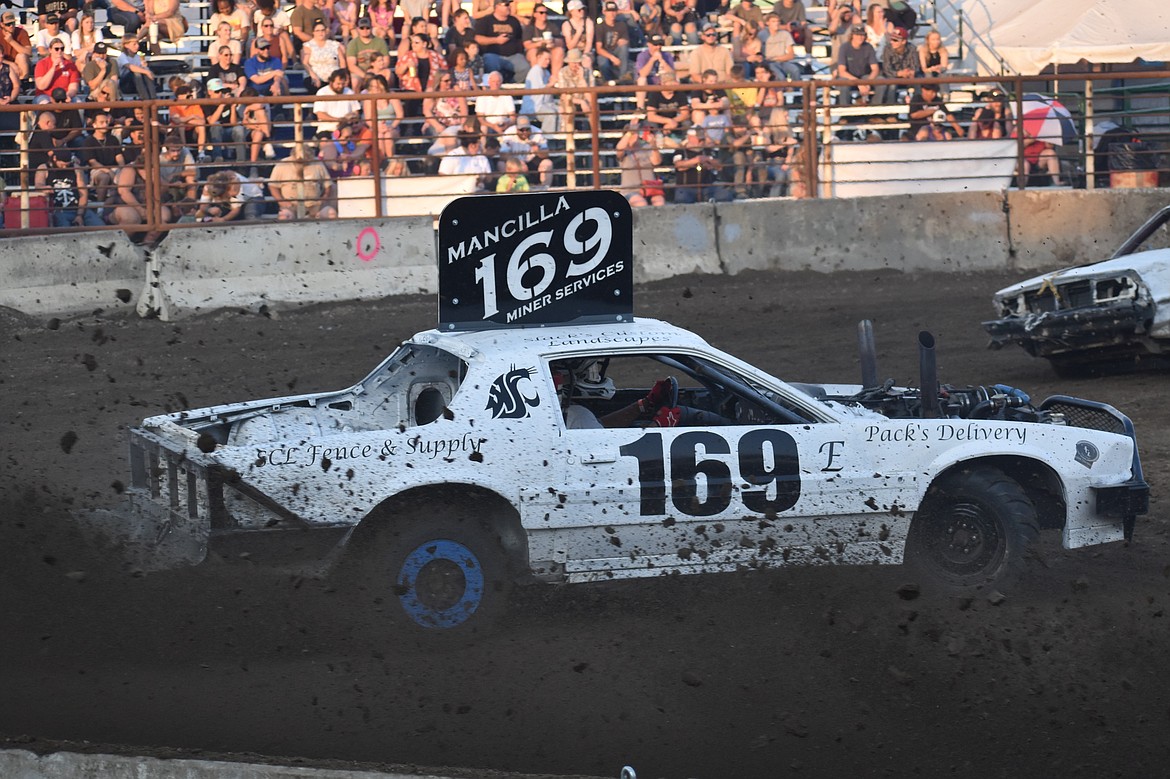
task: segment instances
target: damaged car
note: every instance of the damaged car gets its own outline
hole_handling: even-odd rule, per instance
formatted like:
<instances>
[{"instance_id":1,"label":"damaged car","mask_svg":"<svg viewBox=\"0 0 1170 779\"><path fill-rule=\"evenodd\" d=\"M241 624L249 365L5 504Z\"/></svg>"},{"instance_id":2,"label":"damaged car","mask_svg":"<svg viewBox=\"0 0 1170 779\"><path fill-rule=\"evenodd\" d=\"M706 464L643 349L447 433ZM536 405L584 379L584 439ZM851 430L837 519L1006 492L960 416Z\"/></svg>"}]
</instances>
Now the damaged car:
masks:
<instances>
[{"instance_id":1,"label":"damaged car","mask_svg":"<svg viewBox=\"0 0 1170 779\"><path fill-rule=\"evenodd\" d=\"M859 385L790 383L714 347L698 335L661 321L633 317L631 208L616 192L578 192L460 199L439 220L439 326L410 338L363 379L341 390L214 406L149 417L129 433L139 554L191 564L211 559L291 566L356 584L408 630L469 631L491 622L517 582L571 583L807 565L909 563L927 588L960 592L1003 587L1021 570L1029 546L1043 530L1059 533L1067 549L1127 539L1149 503L1133 426L1125 415L1105 404L1058 395L1036 404L1019 390L1001 385L953 386L938 382L930 334L920 334L920 389L879 381L871 326L859 328L863 372Z\"/></svg>"},{"instance_id":2,"label":"damaged car","mask_svg":"<svg viewBox=\"0 0 1170 779\"><path fill-rule=\"evenodd\" d=\"M1170 206L1161 209L1122 244L1110 259L1044 274L998 291L992 301L999 318L982 323L991 338L991 349L1017 343L1032 356L1047 358L1059 375L1073 375L1096 369L1124 367L1151 360L1164 365L1170 350Z\"/></svg>"}]
</instances>

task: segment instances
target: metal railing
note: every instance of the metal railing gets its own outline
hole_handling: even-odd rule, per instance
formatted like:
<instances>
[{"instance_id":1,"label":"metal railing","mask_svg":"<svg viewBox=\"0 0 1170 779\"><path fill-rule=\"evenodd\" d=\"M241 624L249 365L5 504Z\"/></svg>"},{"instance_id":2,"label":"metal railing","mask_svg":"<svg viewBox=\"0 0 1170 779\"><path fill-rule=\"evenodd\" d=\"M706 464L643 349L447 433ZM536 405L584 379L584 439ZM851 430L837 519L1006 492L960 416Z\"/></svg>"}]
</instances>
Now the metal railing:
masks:
<instances>
[{"instance_id":1,"label":"metal railing","mask_svg":"<svg viewBox=\"0 0 1170 779\"><path fill-rule=\"evenodd\" d=\"M832 79L797 82L754 82L675 86L680 103L704 89L730 99L733 113L760 119L751 126L779 144L747 143L735 154L725 140L712 144L710 138L737 134L730 126L706 128L713 158L724 158L713 185L747 197L785 194L802 197L841 196L849 171L887 171L864 179L874 191L901 192L910 185L944 187L945 167L884 160L929 148L935 162L964 162L971 151L948 153L937 144L901 144L902 137L931 122L910 117L907 99L921 88L921 80L877 80L872 86L893 85L898 101L887 105L839 105L841 93L857 83ZM1154 185L1167 179L1166 151L1170 134L1170 71L1049 77L1047 85L1067 110L1061 137L1045 152L1044 167L1056 158L1057 184L1080 187ZM618 148L632 121L638 123L641 142L670 158L689 143L684 132L655 132L642 107L648 95L664 87L594 86L575 91L590 97L587 110L558 114L560 128L548 133L551 189L619 187L623 169ZM309 109L320 101L473 97L489 94L562 96L571 92L550 88L535 91L515 90L368 95L302 96L183 100L199 106L265 104L279 112L270 142L280 148L279 158L197 163L199 192L212 174L223 169L252 174L266 190L272 167L298 152L314 165L317 157L308 153L315 132ZM368 174L373 192L387 195L363 198L361 209L348 208L344 199L336 204L340 214L381 217L401 212L395 198L413 197L403 175L386 173L391 155L414 181L446 182L433 173L440 159L427 152L435 137L417 134L418 120L408 120L400 137L387 145L382 122L369 122ZM170 129L164 119L176 101L156 100L68 105L85 112L140 109L145 127L139 156L145 193L141 224L68 229L124 229L137 236L196 226L201 223L163 218L169 200L181 212L194 210L189 198L170 199L162 176L159 152ZM19 113L21 131L0 143L0 162L10 183L4 235L56 232L37 218L48 192L37 188L37 149L30 149L34 113L65 106L0 105L0 113ZM1006 138L1029 104L1024 99L1040 77L943 78L946 111L964 131L985 104L982 93L998 89L1010 96ZM1002 162L994 176L1003 186L1030 187L1036 179L1018 172L1036 168L1035 151L1026 137L1016 133L1008 152L988 156L988 162ZM755 107L735 103L750 90L773 90L780 101L772 122ZM656 180L667 197L686 188L666 159L641 178ZM1135 127L1137 137L1103 145L1103 126ZM1132 93L1141 93L1143 107L1137 111L1128 102ZM992 188L991 173L981 187L975 171L971 188ZM1124 171L1108 163L1125 159ZM781 156L766 146L784 146ZM783 182L774 174L785 167Z\"/></svg>"}]
</instances>

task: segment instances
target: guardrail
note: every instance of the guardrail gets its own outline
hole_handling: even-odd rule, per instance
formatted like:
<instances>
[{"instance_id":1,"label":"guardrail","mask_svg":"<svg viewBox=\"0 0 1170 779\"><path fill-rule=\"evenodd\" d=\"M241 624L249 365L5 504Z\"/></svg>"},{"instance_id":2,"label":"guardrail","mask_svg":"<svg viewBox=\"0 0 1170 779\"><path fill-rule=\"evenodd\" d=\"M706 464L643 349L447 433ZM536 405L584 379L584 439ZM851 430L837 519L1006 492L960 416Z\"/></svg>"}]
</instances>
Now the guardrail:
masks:
<instances>
[{"instance_id":1,"label":"guardrail","mask_svg":"<svg viewBox=\"0 0 1170 779\"><path fill-rule=\"evenodd\" d=\"M1006 92L1009 117L998 134L1014 142L994 144L977 141L959 145L901 140L935 118L911 115L911 98L922 90L922 80L875 80L869 84L893 87L897 102L884 105L842 105L837 102L856 82L822 79L799 82L740 82L674 87L682 103L705 90L730 103L727 114L745 116L753 141L736 145L724 139L739 135L729 122L702 123L717 173L712 184L715 199L745 196L843 197L913 191L1028 188L1047 176L1060 185L1081 187L1157 185L1168 173L1165 151L1170 133L1170 71L1048 77L1061 107L1053 106L1060 137L1046 136L1050 146L1038 152L1023 135L1012 134L1017 118L1035 106L1026 96L1038 77L942 78L944 120L932 124L965 132L990 104L985 92ZM69 105L88 114L107 109L140 112L131 122L145 125L139 157L144 179L141 223L63 229L125 229L140 238L200 224L195 220L166 218L169 204L189 217L208 178L217 171L234 170L268 185L275 165L296 157L317 164L310 150L316 125L311 112L314 103L348 100L455 98L505 94L513 97L582 94L586 108L556 115L561 127L548 134L549 188L620 187L626 170L625 189L643 189L653 203L658 192L680 200L689 188L668 158L688 155L686 132L654 124L644 107L647 95L667 88L630 85L559 89L345 95L336 97L298 96L183 100L199 106L263 104L277 112L269 142L279 148L275 159L251 159L250 139L236 148L245 160L198 163L195 197L170 198L162 172L170 166L160 162L172 100ZM368 124L368 170L336 180L331 196L341 216L378 217L403 213L434 213L444 200L469 190L465 179L433 175L440 158L429 151L435 138L418 133L419 119L407 119L398 138L385 136L385 125L376 119ZM16 185L6 206L6 233L55 232L62 228L38 227L47 192L37 186L38 149L31 145L34 112L67 108L7 104L0 113L18 113L20 130L3 166ZM632 185L622 140L637 125L636 143L667 158L640 170L641 177ZM747 105L745 96L770 95L775 105ZM1112 125L1133 126L1138 133L1120 139ZM1039 120L1028 119L1024 128L1038 132Z\"/></svg>"}]
</instances>

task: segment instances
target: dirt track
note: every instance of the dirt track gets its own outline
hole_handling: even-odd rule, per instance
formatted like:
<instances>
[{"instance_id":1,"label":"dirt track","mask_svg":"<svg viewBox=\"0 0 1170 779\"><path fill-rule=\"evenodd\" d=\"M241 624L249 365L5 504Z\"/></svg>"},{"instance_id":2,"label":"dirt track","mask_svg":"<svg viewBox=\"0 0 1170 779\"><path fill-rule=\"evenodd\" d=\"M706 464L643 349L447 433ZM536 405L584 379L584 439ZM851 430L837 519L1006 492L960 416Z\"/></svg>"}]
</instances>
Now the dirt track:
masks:
<instances>
[{"instance_id":1,"label":"dirt track","mask_svg":"<svg viewBox=\"0 0 1170 779\"><path fill-rule=\"evenodd\" d=\"M856 381L855 323L864 316L876 320L880 374L916 384L915 334L929 328L939 340L940 378L954 384L1010 383L1040 397L1059 391L1113 403L1134 418L1154 499L1133 544L1067 552L1047 538L1020 587L1004 603L899 597L900 569L828 569L523 591L503 633L471 647L425 653L342 617L346 604L325 586L239 565L135 576L110 555L81 545L66 518L70 507L111 505L127 476L124 429L149 414L225 401L340 387L359 377L402 338L433 323L434 300L415 298L285 313L275 319L231 312L180 324L102 316L61 323L58 329L0 311L0 439L5 443L0 468L0 614L0 744L47 750L66 740L123 746L146 753L285 755L315 762L427 765L546 774L614 775L631 763L642 777L770 777L790 771L803 775L1164 776L1170 755L1170 554L1166 492L1170 487L1170 422L1164 372L1064 382L1020 351L988 352L978 321L989 314L988 296L1014 276L861 274L747 274L732 278L689 277L638 288L636 311L695 329L715 344L791 380Z\"/></svg>"}]
</instances>

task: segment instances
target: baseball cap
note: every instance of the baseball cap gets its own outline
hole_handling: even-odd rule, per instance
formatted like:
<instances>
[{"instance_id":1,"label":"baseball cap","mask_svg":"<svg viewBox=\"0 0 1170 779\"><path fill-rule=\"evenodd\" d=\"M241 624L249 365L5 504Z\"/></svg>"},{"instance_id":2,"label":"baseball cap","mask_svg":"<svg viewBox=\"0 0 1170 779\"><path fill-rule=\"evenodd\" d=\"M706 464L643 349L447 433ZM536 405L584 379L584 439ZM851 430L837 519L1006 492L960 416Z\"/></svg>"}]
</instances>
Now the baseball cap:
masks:
<instances>
[{"instance_id":1,"label":"baseball cap","mask_svg":"<svg viewBox=\"0 0 1170 779\"><path fill-rule=\"evenodd\" d=\"M516 120L515 125L517 129L524 128L531 128L531 123L528 117L524 115L519 115Z\"/></svg>"},{"instance_id":2,"label":"baseball cap","mask_svg":"<svg viewBox=\"0 0 1170 779\"><path fill-rule=\"evenodd\" d=\"M603 10L608 11L617 11L618 9L617 2L606 2L603 7Z\"/></svg>"},{"instance_id":3,"label":"baseball cap","mask_svg":"<svg viewBox=\"0 0 1170 779\"><path fill-rule=\"evenodd\" d=\"M938 84L933 82L926 82L921 85L921 89L925 90L927 89L938 92L939 88Z\"/></svg>"},{"instance_id":4,"label":"baseball cap","mask_svg":"<svg viewBox=\"0 0 1170 779\"><path fill-rule=\"evenodd\" d=\"M851 34L856 35L866 35L866 30L864 26L854 26L851 30Z\"/></svg>"},{"instance_id":5,"label":"baseball cap","mask_svg":"<svg viewBox=\"0 0 1170 779\"><path fill-rule=\"evenodd\" d=\"M16 14L12 11L5 11L1 16L0 14L0 19L3 23L16 22L17 20Z\"/></svg>"},{"instance_id":6,"label":"baseball cap","mask_svg":"<svg viewBox=\"0 0 1170 779\"><path fill-rule=\"evenodd\" d=\"M59 24L60 20L59 16L56 14L48 14L45 20L47 24Z\"/></svg>"},{"instance_id":7,"label":"baseball cap","mask_svg":"<svg viewBox=\"0 0 1170 779\"><path fill-rule=\"evenodd\" d=\"M268 39L264 37L261 37L256 40L256 47L260 49L266 49L270 47L270 43Z\"/></svg>"},{"instance_id":8,"label":"baseball cap","mask_svg":"<svg viewBox=\"0 0 1170 779\"><path fill-rule=\"evenodd\" d=\"M902 27L895 27L890 33L891 39L898 40L908 40L908 31Z\"/></svg>"},{"instance_id":9,"label":"baseball cap","mask_svg":"<svg viewBox=\"0 0 1170 779\"><path fill-rule=\"evenodd\" d=\"M107 45L103 42L97 42L94 47L94 53L107 53L108 49Z\"/></svg>"},{"instance_id":10,"label":"baseball cap","mask_svg":"<svg viewBox=\"0 0 1170 779\"><path fill-rule=\"evenodd\" d=\"M226 87L221 79L217 78L213 78L208 81L206 87L209 94L225 91L230 91L230 88Z\"/></svg>"},{"instance_id":11,"label":"baseball cap","mask_svg":"<svg viewBox=\"0 0 1170 779\"><path fill-rule=\"evenodd\" d=\"M580 0L570 0L567 6L567 10L576 10L585 8L585 4Z\"/></svg>"},{"instance_id":12,"label":"baseball cap","mask_svg":"<svg viewBox=\"0 0 1170 779\"><path fill-rule=\"evenodd\" d=\"M701 32L713 32L717 29L716 25L710 22L705 22L701 28Z\"/></svg>"},{"instance_id":13,"label":"baseball cap","mask_svg":"<svg viewBox=\"0 0 1170 779\"><path fill-rule=\"evenodd\" d=\"M660 46L665 44L665 39L663 35L659 34L655 34L649 37L649 43Z\"/></svg>"},{"instance_id":14,"label":"baseball cap","mask_svg":"<svg viewBox=\"0 0 1170 779\"><path fill-rule=\"evenodd\" d=\"M363 28L372 29L372 25L371 21L369 17L360 17L357 23L357 28Z\"/></svg>"},{"instance_id":15,"label":"baseball cap","mask_svg":"<svg viewBox=\"0 0 1170 779\"><path fill-rule=\"evenodd\" d=\"M930 120L934 123L942 123L947 120L947 116L946 112L942 109L937 109L932 115Z\"/></svg>"}]
</instances>

